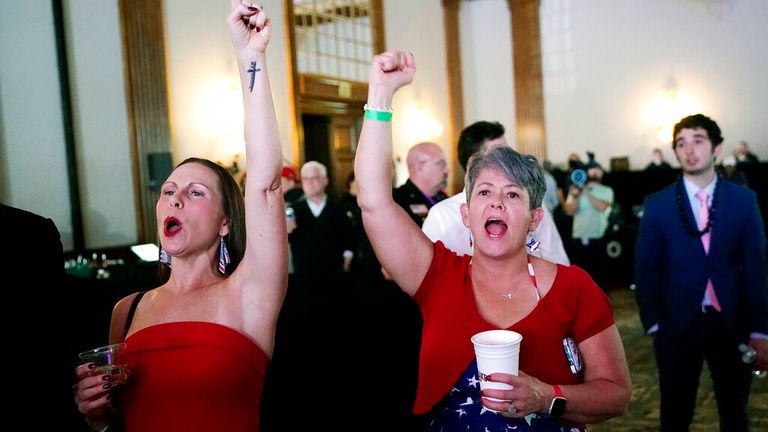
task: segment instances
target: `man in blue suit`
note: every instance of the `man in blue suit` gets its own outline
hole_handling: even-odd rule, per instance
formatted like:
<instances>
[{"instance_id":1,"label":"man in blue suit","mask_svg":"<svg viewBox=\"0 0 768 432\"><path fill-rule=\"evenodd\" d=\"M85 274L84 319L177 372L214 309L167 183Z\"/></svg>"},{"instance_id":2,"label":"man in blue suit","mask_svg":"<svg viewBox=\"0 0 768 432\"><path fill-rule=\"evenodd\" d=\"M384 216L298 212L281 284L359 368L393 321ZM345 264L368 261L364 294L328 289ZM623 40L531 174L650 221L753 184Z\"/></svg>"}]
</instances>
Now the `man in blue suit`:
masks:
<instances>
[{"instance_id":1,"label":"man in blue suit","mask_svg":"<svg viewBox=\"0 0 768 432\"><path fill-rule=\"evenodd\" d=\"M661 431L687 431L692 419L703 361L707 361L714 387L722 431L748 431L746 411L752 376L751 369L768 370L768 270L766 262L766 240L755 192L724 180L715 171L714 163L722 148L723 139L718 124L701 113L682 119L673 129L673 149L682 169L680 180L647 198L637 238L635 272L637 289L636 296L643 325L648 334L653 335L661 398ZM738 345L746 343L758 352L757 361L750 365L743 363Z\"/></svg>"}]
</instances>

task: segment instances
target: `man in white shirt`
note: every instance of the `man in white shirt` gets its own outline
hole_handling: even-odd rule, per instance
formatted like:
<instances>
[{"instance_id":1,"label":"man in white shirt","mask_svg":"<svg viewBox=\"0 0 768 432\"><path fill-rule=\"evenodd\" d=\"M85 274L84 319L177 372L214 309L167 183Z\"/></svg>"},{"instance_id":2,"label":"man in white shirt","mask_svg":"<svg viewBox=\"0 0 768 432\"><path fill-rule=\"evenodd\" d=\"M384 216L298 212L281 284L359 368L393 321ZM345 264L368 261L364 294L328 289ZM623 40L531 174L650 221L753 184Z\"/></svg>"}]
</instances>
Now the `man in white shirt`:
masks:
<instances>
[{"instance_id":1,"label":"man in white shirt","mask_svg":"<svg viewBox=\"0 0 768 432\"><path fill-rule=\"evenodd\" d=\"M470 240L470 230L462 223L459 207L466 202L466 189L438 203L431 208L422 227L423 232L434 242L441 240L445 246L460 255L471 255L473 252ZM458 144L458 157L464 171L470 159L475 153L498 146L508 146L504 134L504 127L498 122L478 121L467 127L461 133ZM537 229L528 234L527 242L529 253L549 261L565 265L570 265L570 261L565 251L559 232L549 211L544 211L542 220Z\"/></svg>"}]
</instances>

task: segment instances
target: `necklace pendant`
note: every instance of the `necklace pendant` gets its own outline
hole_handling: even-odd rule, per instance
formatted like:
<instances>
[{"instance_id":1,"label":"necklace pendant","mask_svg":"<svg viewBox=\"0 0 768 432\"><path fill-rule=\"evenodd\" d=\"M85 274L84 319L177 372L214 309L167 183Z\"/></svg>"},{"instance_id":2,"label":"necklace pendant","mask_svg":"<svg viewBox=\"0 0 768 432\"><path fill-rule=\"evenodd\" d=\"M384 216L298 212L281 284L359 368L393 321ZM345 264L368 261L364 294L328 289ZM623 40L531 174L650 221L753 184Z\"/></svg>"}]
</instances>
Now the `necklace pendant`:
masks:
<instances>
[{"instance_id":1,"label":"necklace pendant","mask_svg":"<svg viewBox=\"0 0 768 432\"><path fill-rule=\"evenodd\" d=\"M501 295L508 300L511 300L513 296L515 293L513 292L511 293L506 293Z\"/></svg>"}]
</instances>

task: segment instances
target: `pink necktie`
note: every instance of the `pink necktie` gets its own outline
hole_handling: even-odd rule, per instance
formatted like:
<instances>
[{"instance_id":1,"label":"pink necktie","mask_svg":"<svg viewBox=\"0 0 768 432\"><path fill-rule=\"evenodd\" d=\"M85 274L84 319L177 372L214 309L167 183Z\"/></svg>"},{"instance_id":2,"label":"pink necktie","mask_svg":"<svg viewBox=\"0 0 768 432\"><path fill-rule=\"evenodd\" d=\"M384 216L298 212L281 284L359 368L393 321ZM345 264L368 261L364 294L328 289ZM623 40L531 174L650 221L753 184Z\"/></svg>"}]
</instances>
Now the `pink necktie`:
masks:
<instances>
[{"instance_id":1,"label":"pink necktie","mask_svg":"<svg viewBox=\"0 0 768 432\"><path fill-rule=\"evenodd\" d=\"M700 204L699 209L699 229L702 230L707 226L709 218L708 199L708 195L706 191L702 190L696 193L695 195ZM718 311L721 311L721 307L715 293L712 282L708 278L705 295L709 300L710 304ZM710 231L701 235L701 240L706 254L708 254L710 242L711 229Z\"/></svg>"}]
</instances>

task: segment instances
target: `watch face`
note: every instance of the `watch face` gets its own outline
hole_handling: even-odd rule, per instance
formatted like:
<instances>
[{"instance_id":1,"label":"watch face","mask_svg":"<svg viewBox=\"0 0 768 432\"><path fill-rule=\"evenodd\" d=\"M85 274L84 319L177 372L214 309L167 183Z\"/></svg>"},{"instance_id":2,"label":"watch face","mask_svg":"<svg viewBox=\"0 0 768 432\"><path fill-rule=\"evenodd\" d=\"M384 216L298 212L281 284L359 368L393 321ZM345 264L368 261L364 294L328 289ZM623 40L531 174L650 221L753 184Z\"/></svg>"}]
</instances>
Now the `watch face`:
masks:
<instances>
[{"instance_id":1,"label":"watch face","mask_svg":"<svg viewBox=\"0 0 768 432\"><path fill-rule=\"evenodd\" d=\"M558 417L562 415L565 409L566 403L566 399L563 397L554 397L550 407L550 411L549 415L554 417Z\"/></svg>"}]
</instances>

